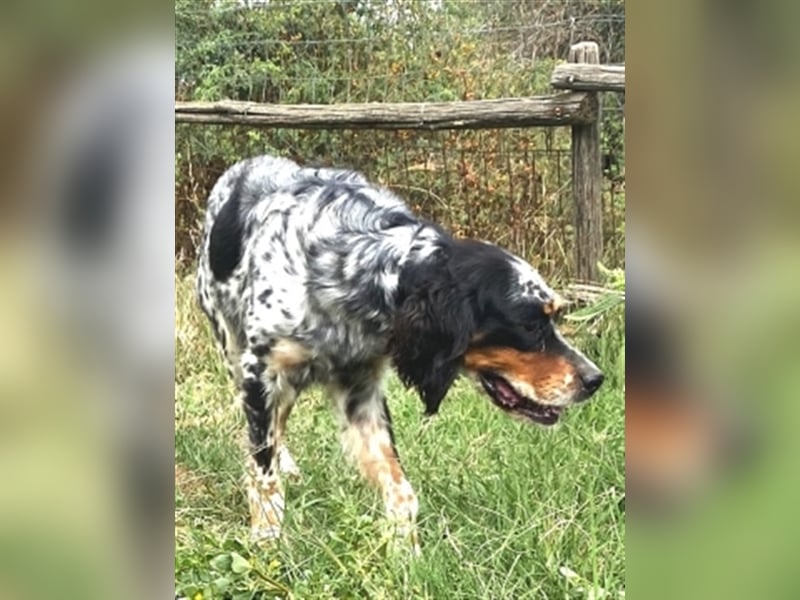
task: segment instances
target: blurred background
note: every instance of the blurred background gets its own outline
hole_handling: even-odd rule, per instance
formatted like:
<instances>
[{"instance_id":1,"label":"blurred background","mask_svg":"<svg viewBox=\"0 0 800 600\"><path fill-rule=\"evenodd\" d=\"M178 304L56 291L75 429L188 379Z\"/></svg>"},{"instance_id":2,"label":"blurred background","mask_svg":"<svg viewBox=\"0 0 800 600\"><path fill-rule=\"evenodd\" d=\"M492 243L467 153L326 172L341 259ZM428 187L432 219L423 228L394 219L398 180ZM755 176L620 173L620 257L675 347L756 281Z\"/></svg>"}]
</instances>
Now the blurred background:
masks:
<instances>
[{"instance_id":1,"label":"blurred background","mask_svg":"<svg viewBox=\"0 0 800 600\"><path fill-rule=\"evenodd\" d=\"M798 189L796 173L800 55L796 36L789 31L798 20L800 6L791 2L678 2L668 3L627 2L627 220L627 343L626 443L628 500L627 577L630 593L636 598L785 598L797 596L793 586L799 523L794 514L798 501L797 382L796 378L800 240L797 234Z\"/></svg>"},{"instance_id":2,"label":"blurred background","mask_svg":"<svg viewBox=\"0 0 800 600\"><path fill-rule=\"evenodd\" d=\"M46 2L4 3L0 10L0 278L0 598L172 598L173 306L173 150L174 146L172 6L159 13L153 5L80 1L73 3Z\"/></svg>"}]
</instances>

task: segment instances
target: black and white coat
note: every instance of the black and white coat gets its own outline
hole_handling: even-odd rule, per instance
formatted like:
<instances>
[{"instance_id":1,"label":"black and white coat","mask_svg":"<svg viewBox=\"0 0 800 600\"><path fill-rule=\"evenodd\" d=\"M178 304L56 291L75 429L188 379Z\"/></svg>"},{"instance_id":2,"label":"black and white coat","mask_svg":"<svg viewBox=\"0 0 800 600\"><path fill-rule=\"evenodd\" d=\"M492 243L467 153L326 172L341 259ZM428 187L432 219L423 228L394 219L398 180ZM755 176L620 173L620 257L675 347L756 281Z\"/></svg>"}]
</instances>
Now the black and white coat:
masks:
<instances>
[{"instance_id":1,"label":"black and white coat","mask_svg":"<svg viewBox=\"0 0 800 600\"><path fill-rule=\"evenodd\" d=\"M418 551L415 526L418 499L400 467L383 390L384 372L393 363L402 381L418 390L428 414L434 414L461 369L475 374L494 403L512 415L543 424L555 423L565 406L589 397L603 381L599 369L561 337L553 323L561 301L530 265L494 245L452 238L439 227L416 217L398 197L354 171L304 168L286 159L263 156L236 163L218 180L209 198L197 280L199 301L211 323L242 397L252 448L246 468L253 537L260 539L278 537L285 504L278 473L297 471L283 440L285 424L298 393L314 382L328 387L341 423L345 446L367 479L382 491L388 516Z\"/></svg>"}]
</instances>

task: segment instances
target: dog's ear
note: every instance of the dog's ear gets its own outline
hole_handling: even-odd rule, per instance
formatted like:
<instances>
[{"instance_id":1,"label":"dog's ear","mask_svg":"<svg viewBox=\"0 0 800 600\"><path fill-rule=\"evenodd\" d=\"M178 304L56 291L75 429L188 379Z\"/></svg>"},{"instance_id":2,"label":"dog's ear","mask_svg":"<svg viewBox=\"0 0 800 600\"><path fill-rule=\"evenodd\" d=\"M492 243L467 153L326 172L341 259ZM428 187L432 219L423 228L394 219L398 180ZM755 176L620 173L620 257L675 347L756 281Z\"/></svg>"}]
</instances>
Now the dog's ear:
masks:
<instances>
[{"instance_id":1,"label":"dog's ear","mask_svg":"<svg viewBox=\"0 0 800 600\"><path fill-rule=\"evenodd\" d=\"M474 327L474 319L469 299L448 267L446 254L442 250L439 256L418 264L408 265L401 273L397 297L398 305L393 325L392 348L394 362L399 376L406 386L413 386L419 393L426 407L425 414L431 415L437 412L442 400L457 376Z\"/></svg>"}]
</instances>

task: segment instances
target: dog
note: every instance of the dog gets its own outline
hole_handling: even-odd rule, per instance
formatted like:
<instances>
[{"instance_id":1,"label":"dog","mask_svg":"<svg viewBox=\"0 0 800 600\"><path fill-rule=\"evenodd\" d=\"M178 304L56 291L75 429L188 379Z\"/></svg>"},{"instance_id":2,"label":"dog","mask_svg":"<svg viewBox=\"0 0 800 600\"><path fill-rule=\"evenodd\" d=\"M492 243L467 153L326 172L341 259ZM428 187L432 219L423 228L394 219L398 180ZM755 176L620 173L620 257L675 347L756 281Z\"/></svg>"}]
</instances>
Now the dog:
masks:
<instances>
[{"instance_id":1,"label":"dog","mask_svg":"<svg viewBox=\"0 0 800 600\"><path fill-rule=\"evenodd\" d=\"M197 277L198 301L209 320L235 382L246 417L251 447L245 468L253 539L261 541L279 537L285 507L280 475L297 470L284 441L285 426L298 394L313 382L326 386L342 429L345 451L355 460L363 476L382 492L386 514L399 536L409 541L415 555L420 552L415 523L419 502L399 463L383 382L391 362L404 385L416 389L429 416L435 414L458 374L464 370L477 378L490 400L506 414L531 422L552 426L568 406L588 399L601 386L604 376L596 365L561 336L554 323L564 303L531 265L495 245L481 241L454 239L440 227L415 216L400 198L354 171L304 167L284 158L262 156L241 161L222 174L209 196Z\"/></svg>"}]
</instances>

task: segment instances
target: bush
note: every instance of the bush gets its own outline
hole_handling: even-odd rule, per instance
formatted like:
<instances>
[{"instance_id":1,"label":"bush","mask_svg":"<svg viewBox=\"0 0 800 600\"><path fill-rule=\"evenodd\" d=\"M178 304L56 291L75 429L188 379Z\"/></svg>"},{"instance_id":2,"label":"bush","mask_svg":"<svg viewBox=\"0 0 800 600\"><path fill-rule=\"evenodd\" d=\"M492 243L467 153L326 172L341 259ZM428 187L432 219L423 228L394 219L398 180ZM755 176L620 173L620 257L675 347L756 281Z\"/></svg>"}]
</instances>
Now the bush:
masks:
<instances>
[{"instance_id":1,"label":"bush","mask_svg":"<svg viewBox=\"0 0 800 600\"><path fill-rule=\"evenodd\" d=\"M440 3L397 0L391 3L366 1L298 2L275 0L249 8L231 0L176 0L176 96L178 100L216 100L224 98L264 102L313 103L462 100L547 94L555 57L564 57L572 35L594 38L618 55L624 37L622 1L545 3ZM205 199L216 178L230 165L243 157L270 152L305 163L332 164L360 169L371 178L394 189L420 214L438 221L457 234L492 240L532 260L549 276L568 275L571 269L572 226L569 132L566 128L425 133L417 132L267 130L183 125L176 128L176 257L184 265L194 258ZM616 267L622 259L624 192L616 191L604 200L608 226L605 260ZM619 126L603 138L619 145ZM608 43L597 37L610 34Z\"/></svg>"}]
</instances>

